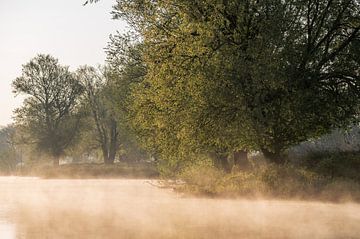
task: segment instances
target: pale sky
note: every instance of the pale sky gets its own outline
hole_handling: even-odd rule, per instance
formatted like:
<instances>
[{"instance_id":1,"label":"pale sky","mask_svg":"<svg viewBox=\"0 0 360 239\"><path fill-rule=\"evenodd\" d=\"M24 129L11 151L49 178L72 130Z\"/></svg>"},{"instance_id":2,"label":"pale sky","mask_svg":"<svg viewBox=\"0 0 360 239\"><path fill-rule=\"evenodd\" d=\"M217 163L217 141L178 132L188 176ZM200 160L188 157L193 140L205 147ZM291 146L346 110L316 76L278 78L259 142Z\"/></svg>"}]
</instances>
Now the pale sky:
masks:
<instances>
[{"instance_id":1,"label":"pale sky","mask_svg":"<svg viewBox=\"0 0 360 239\"><path fill-rule=\"evenodd\" d=\"M125 24L118 20L112 20L110 12L116 0L102 0L98 3L85 6L82 5L86 0L0 0L0 125L6 125L12 122L12 114L13 110L21 105L21 97L16 97L12 94L11 83L16 77L20 76L22 66L39 53L50 54L59 59L60 64L70 66L72 70L76 69L79 65L94 65L104 63L105 57L104 48L107 44L109 35L117 32L117 30L121 32L125 31Z\"/></svg>"}]
</instances>

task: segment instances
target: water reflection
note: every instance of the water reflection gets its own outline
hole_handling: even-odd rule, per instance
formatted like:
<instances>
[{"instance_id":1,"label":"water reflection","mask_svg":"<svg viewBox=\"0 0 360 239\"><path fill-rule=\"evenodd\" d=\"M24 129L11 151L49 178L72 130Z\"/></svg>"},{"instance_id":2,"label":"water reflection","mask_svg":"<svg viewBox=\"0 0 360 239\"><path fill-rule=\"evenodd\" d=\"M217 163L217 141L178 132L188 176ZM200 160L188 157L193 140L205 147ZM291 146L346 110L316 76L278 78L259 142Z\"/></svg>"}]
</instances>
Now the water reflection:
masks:
<instances>
[{"instance_id":1,"label":"water reflection","mask_svg":"<svg viewBox=\"0 0 360 239\"><path fill-rule=\"evenodd\" d=\"M1 221L0 222L0 238L3 239L16 239L16 232L15 225L13 224L9 224L5 222Z\"/></svg>"},{"instance_id":2,"label":"water reflection","mask_svg":"<svg viewBox=\"0 0 360 239\"><path fill-rule=\"evenodd\" d=\"M186 238L360 238L360 204L330 204L303 202L277 201L219 200L188 198L182 197L168 190L161 190L150 185L146 181L136 180L43 180L32 178L0 178L0 239L22 238L26 239L49 238L53 239L66 238Z\"/></svg>"},{"instance_id":3,"label":"water reflection","mask_svg":"<svg viewBox=\"0 0 360 239\"><path fill-rule=\"evenodd\" d=\"M15 224L11 223L8 217L8 214L10 210L11 212L11 207L9 204L3 203L1 204L0 205L0 238L3 239L14 239L18 238L16 235L16 231Z\"/></svg>"}]
</instances>

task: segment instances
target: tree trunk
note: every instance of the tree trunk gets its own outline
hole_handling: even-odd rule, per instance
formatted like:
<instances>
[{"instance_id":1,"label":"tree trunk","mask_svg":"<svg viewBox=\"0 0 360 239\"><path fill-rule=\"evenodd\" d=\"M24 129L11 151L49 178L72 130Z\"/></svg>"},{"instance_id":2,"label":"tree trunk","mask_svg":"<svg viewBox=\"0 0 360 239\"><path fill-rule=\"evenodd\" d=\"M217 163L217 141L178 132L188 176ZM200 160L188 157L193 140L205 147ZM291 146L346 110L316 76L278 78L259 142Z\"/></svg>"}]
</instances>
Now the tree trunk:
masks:
<instances>
[{"instance_id":1,"label":"tree trunk","mask_svg":"<svg viewBox=\"0 0 360 239\"><path fill-rule=\"evenodd\" d=\"M118 143L117 141L118 137L117 126L116 121L112 119L111 122L111 129L110 142L109 149L108 162L109 164L113 164L115 160L116 155L118 147Z\"/></svg>"},{"instance_id":2,"label":"tree trunk","mask_svg":"<svg viewBox=\"0 0 360 239\"><path fill-rule=\"evenodd\" d=\"M285 163L285 159L281 153L280 151L274 152L270 151L266 149L263 149L261 150L263 154L266 159L270 160L270 162L278 164L283 164Z\"/></svg>"},{"instance_id":3,"label":"tree trunk","mask_svg":"<svg viewBox=\"0 0 360 239\"><path fill-rule=\"evenodd\" d=\"M113 164L115 160L116 154L116 148L111 147L109 154L109 156L107 162L108 160L108 164Z\"/></svg>"},{"instance_id":4,"label":"tree trunk","mask_svg":"<svg viewBox=\"0 0 360 239\"><path fill-rule=\"evenodd\" d=\"M248 156L248 152L245 150L238 150L233 152L234 161L234 165L236 165L240 167L241 168L245 168L249 166Z\"/></svg>"},{"instance_id":5,"label":"tree trunk","mask_svg":"<svg viewBox=\"0 0 360 239\"><path fill-rule=\"evenodd\" d=\"M55 167L59 167L60 163L59 164L60 158L56 156L57 157L53 157L53 166Z\"/></svg>"},{"instance_id":6,"label":"tree trunk","mask_svg":"<svg viewBox=\"0 0 360 239\"><path fill-rule=\"evenodd\" d=\"M228 156L227 154L213 153L211 155L214 161L215 167L219 169L223 170L228 173L231 172L231 168L228 160Z\"/></svg>"},{"instance_id":7,"label":"tree trunk","mask_svg":"<svg viewBox=\"0 0 360 239\"><path fill-rule=\"evenodd\" d=\"M107 145L102 145L102 150L104 162L106 164L108 164L109 159L109 155L108 150L106 146Z\"/></svg>"}]
</instances>

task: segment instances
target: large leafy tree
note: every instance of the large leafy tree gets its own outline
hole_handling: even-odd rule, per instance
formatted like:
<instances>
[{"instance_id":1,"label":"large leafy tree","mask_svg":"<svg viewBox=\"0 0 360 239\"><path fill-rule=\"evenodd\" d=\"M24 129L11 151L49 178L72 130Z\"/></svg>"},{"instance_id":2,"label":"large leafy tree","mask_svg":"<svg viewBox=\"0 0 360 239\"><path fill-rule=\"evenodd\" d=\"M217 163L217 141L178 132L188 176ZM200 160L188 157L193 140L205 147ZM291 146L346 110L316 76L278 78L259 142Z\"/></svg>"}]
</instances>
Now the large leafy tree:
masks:
<instances>
[{"instance_id":1,"label":"large leafy tree","mask_svg":"<svg viewBox=\"0 0 360 239\"><path fill-rule=\"evenodd\" d=\"M34 143L40 151L46 152L53 157L55 166L59 164L59 159L73 142L76 137L80 124L80 117L77 106L79 97L83 89L72 73L68 71L68 67L61 66L55 58L49 55L38 55L23 66L22 75L13 81L13 88L15 93L20 94L24 94L26 98L22 107L16 110L16 123L27 132L28 138L28 143Z\"/></svg>"},{"instance_id":2,"label":"large leafy tree","mask_svg":"<svg viewBox=\"0 0 360 239\"><path fill-rule=\"evenodd\" d=\"M231 1L201 0L189 1L159 0L155 1L141 0L117 1L114 12L115 17L124 18L142 37L144 46L143 57L148 71L145 79L136 90L135 97L136 120L138 127L152 133L154 143L158 151L165 155L175 155L185 151L200 151L222 153L227 153L241 149L250 149L261 150L266 157L277 163L284 163L282 153L290 146L312 137L316 137L336 127L346 127L352 121L357 120L356 115L358 111L360 86L359 57L360 23L360 6L358 0L345 0L329 1L325 0L267 1Z\"/></svg>"}]
</instances>

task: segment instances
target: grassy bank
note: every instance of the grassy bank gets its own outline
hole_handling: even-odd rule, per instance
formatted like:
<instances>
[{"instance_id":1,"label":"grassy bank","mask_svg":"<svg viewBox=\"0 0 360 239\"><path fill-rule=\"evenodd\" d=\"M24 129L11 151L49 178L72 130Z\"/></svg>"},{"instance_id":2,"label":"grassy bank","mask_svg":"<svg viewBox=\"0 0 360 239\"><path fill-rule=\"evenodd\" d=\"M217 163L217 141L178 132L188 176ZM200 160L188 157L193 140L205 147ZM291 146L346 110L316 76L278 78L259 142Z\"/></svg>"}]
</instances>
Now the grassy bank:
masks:
<instances>
[{"instance_id":1,"label":"grassy bank","mask_svg":"<svg viewBox=\"0 0 360 239\"><path fill-rule=\"evenodd\" d=\"M158 178L158 173L155 165L148 163L116 163L112 165L98 164L93 163L85 164L66 164L55 167L52 165L47 164L39 165L23 166L22 168L18 168L14 174L18 176L31 176L45 178L64 178L77 179L100 178Z\"/></svg>"},{"instance_id":2,"label":"grassy bank","mask_svg":"<svg viewBox=\"0 0 360 239\"><path fill-rule=\"evenodd\" d=\"M347 154L319 155L299 161L295 164L279 165L269 164L264 161L253 162L249 169L245 170L235 168L229 175L217 169L210 164L204 162L192 165L186 168L180 173L178 177L184 183L175 185L176 189L179 191L202 196L219 197L226 197L269 198L288 199L311 200L320 200L340 202L349 201L360 201L360 154L356 153L349 153Z\"/></svg>"}]
</instances>

